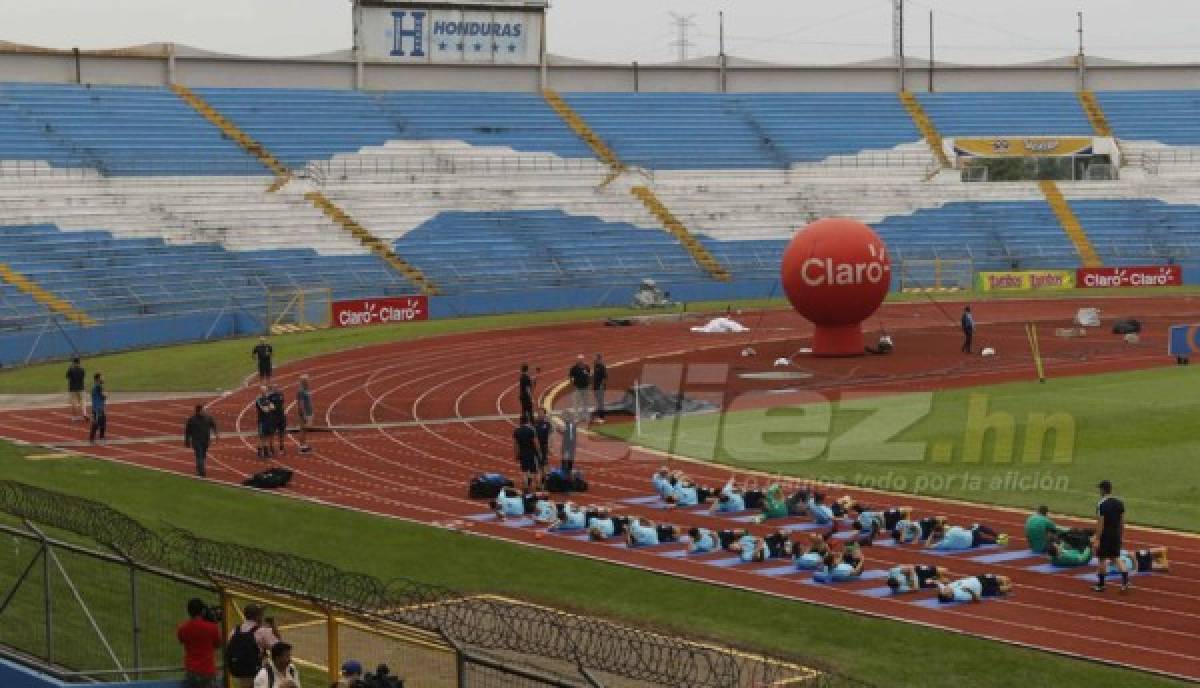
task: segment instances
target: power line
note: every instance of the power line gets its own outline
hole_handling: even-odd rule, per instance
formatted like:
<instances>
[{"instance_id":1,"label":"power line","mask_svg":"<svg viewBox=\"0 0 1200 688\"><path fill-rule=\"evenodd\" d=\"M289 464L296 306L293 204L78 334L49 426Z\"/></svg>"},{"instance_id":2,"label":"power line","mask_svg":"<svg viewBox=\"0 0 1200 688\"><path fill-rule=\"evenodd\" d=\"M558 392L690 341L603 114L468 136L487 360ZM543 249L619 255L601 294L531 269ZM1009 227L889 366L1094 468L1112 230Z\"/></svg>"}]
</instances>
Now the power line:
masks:
<instances>
[{"instance_id":1,"label":"power line","mask_svg":"<svg viewBox=\"0 0 1200 688\"><path fill-rule=\"evenodd\" d=\"M678 49L678 61L682 63L687 61L688 57L688 49L696 45L688 40L689 30L695 26L694 19L696 15L692 14L686 15L680 15L671 11L670 15L678 33L678 38L670 44L674 46Z\"/></svg>"}]
</instances>

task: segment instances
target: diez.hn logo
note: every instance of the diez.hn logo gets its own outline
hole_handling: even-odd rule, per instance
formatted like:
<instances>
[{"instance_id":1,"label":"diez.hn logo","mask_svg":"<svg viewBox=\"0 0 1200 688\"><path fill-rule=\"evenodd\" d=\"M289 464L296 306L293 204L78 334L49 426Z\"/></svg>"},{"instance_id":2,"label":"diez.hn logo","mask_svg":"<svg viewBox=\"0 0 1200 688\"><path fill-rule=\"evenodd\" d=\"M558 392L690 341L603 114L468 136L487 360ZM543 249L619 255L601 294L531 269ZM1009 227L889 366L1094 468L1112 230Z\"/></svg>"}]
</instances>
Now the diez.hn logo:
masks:
<instances>
[{"instance_id":1,"label":"diez.hn logo","mask_svg":"<svg viewBox=\"0 0 1200 688\"><path fill-rule=\"evenodd\" d=\"M393 39L393 47L389 55L400 57L425 57L423 47L424 23L427 13L423 11L412 11L412 28L408 29L404 28L407 11L392 11L393 26L390 32ZM412 39L412 49L406 56L405 49L405 43L408 38Z\"/></svg>"}]
</instances>

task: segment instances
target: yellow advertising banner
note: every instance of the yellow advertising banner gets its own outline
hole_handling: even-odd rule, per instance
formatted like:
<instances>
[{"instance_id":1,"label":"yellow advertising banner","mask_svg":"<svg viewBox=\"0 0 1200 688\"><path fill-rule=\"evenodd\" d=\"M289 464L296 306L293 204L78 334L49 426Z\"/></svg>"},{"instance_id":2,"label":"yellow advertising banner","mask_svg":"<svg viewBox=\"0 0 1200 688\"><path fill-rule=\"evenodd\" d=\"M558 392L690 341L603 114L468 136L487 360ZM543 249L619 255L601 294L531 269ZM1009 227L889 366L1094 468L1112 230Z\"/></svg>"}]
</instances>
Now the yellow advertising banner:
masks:
<instances>
[{"instance_id":1,"label":"yellow advertising banner","mask_svg":"<svg viewBox=\"0 0 1200 688\"><path fill-rule=\"evenodd\" d=\"M979 272L977 278L978 288L980 292L1068 290L1075 288L1075 272L1068 270L1034 270L1030 271L1011 271Z\"/></svg>"},{"instance_id":2,"label":"yellow advertising banner","mask_svg":"<svg viewBox=\"0 0 1200 688\"><path fill-rule=\"evenodd\" d=\"M983 157L1052 157L1090 154L1094 142L1088 137L1004 137L1002 138L954 138L953 143L956 154Z\"/></svg>"}]
</instances>

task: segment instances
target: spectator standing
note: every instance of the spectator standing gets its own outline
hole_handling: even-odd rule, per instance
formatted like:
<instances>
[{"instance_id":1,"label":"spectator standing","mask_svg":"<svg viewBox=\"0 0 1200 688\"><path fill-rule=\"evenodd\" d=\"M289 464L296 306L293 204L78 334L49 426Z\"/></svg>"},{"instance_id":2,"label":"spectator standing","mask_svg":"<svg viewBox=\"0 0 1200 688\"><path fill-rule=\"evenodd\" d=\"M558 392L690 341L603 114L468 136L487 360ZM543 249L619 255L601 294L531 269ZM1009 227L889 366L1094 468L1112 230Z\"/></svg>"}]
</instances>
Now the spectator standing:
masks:
<instances>
[{"instance_id":1,"label":"spectator standing","mask_svg":"<svg viewBox=\"0 0 1200 688\"><path fill-rule=\"evenodd\" d=\"M596 353L592 368L592 385L595 407L592 416L592 421L601 424L605 423L605 412L604 410L606 385L608 376L607 369L601 353Z\"/></svg>"},{"instance_id":2,"label":"spectator standing","mask_svg":"<svg viewBox=\"0 0 1200 688\"><path fill-rule=\"evenodd\" d=\"M270 649L281 641L273 620L264 621L264 608L254 604L249 604L243 610L245 621L234 628L229 637L226 648L225 655L228 673L236 679L239 688L254 688L256 678L261 668L263 658L269 654Z\"/></svg>"},{"instance_id":3,"label":"spectator standing","mask_svg":"<svg viewBox=\"0 0 1200 688\"><path fill-rule=\"evenodd\" d=\"M1114 563L1122 579L1121 591L1126 592L1129 588L1129 570L1121 554L1123 535L1123 516L1125 509L1121 500L1112 495L1113 486L1109 480L1102 480L1097 486L1101 495L1097 508L1096 538L1093 547L1098 563L1097 572L1097 582L1093 589L1097 592L1104 592L1110 562Z\"/></svg>"},{"instance_id":4,"label":"spectator standing","mask_svg":"<svg viewBox=\"0 0 1200 688\"><path fill-rule=\"evenodd\" d=\"M520 369L519 386L519 398L521 406L521 423L532 423L534 419L533 400L536 381L530 374L528 364L522 364Z\"/></svg>"},{"instance_id":5,"label":"spectator standing","mask_svg":"<svg viewBox=\"0 0 1200 688\"><path fill-rule=\"evenodd\" d=\"M302 454L311 452L311 448L307 443L307 429L311 425L314 415L314 410L308 374L306 374L301 376L296 399L296 403L299 420L299 437L300 445L299 450Z\"/></svg>"},{"instance_id":6,"label":"spectator standing","mask_svg":"<svg viewBox=\"0 0 1200 688\"><path fill-rule=\"evenodd\" d=\"M185 674L182 684L183 688L217 688L215 653L222 646L220 630L216 623L206 618L207 606L199 599L190 599L187 605L189 620L182 623L177 627L177 640L183 645Z\"/></svg>"},{"instance_id":7,"label":"spectator standing","mask_svg":"<svg viewBox=\"0 0 1200 688\"><path fill-rule=\"evenodd\" d=\"M271 422L272 406L269 397L267 386L260 386L260 394L254 402L256 413L258 440L257 454L259 459L266 459L271 457L272 448L271 443L271 437L273 430Z\"/></svg>"},{"instance_id":8,"label":"spectator standing","mask_svg":"<svg viewBox=\"0 0 1200 688\"><path fill-rule=\"evenodd\" d=\"M276 643L271 647L268 660L263 665L254 679L253 688L301 688L298 672L292 662L291 653L293 648L290 644L281 641Z\"/></svg>"},{"instance_id":9,"label":"spectator standing","mask_svg":"<svg viewBox=\"0 0 1200 688\"><path fill-rule=\"evenodd\" d=\"M577 436L577 426L574 414L569 411L563 412L563 424L561 430L562 435L561 452L561 464L563 472L569 475L573 472L573 464L575 459Z\"/></svg>"},{"instance_id":10,"label":"spectator standing","mask_svg":"<svg viewBox=\"0 0 1200 688\"><path fill-rule=\"evenodd\" d=\"M975 326L975 321L970 306L965 306L962 313L961 320L961 327L964 337L962 348L962 353L972 353L972 345Z\"/></svg>"},{"instance_id":11,"label":"spectator standing","mask_svg":"<svg viewBox=\"0 0 1200 688\"><path fill-rule=\"evenodd\" d=\"M95 373L93 377L93 385L91 391L91 402L92 420L89 435L89 442L95 444L98 439L102 443L105 439L107 422L106 411L106 403L107 397L101 373Z\"/></svg>"},{"instance_id":12,"label":"spectator standing","mask_svg":"<svg viewBox=\"0 0 1200 688\"><path fill-rule=\"evenodd\" d=\"M344 661L341 667L341 676L335 688L356 688L362 684L363 678L363 665L357 660L352 659Z\"/></svg>"},{"instance_id":13,"label":"spectator standing","mask_svg":"<svg viewBox=\"0 0 1200 688\"><path fill-rule=\"evenodd\" d=\"M515 457L525 478L525 489L527 493L532 491L533 479L538 469L538 452L536 438L536 432L530 422L523 419L513 433Z\"/></svg>"},{"instance_id":14,"label":"spectator standing","mask_svg":"<svg viewBox=\"0 0 1200 688\"><path fill-rule=\"evenodd\" d=\"M84 394L86 375L85 369L80 365L80 359L75 357L65 373L68 385L68 397L72 415L72 420L88 421L84 403Z\"/></svg>"},{"instance_id":15,"label":"spectator standing","mask_svg":"<svg viewBox=\"0 0 1200 688\"><path fill-rule=\"evenodd\" d=\"M286 455L286 448L285 444L287 429L286 401L283 393L277 386L271 385L267 398L270 405L269 418L269 423L272 433L277 436L279 452L281 456ZM268 437L267 442L270 447L272 438Z\"/></svg>"},{"instance_id":16,"label":"spectator standing","mask_svg":"<svg viewBox=\"0 0 1200 688\"><path fill-rule=\"evenodd\" d=\"M544 409L540 409L537 413L536 419L533 425L537 439L539 458L539 476L544 485L550 454L550 436L553 429Z\"/></svg>"},{"instance_id":17,"label":"spectator standing","mask_svg":"<svg viewBox=\"0 0 1200 688\"><path fill-rule=\"evenodd\" d=\"M194 415L189 418L185 426L184 445L194 450L196 476L206 478L206 457L210 442L219 439L218 431L215 421L209 414L205 413L203 405L197 403Z\"/></svg>"},{"instance_id":18,"label":"spectator standing","mask_svg":"<svg viewBox=\"0 0 1200 688\"><path fill-rule=\"evenodd\" d=\"M260 384L269 384L272 377L272 364L273 348L269 343L267 337L263 336L259 341L252 351L252 355L256 359Z\"/></svg>"},{"instance_id":19,"label":"spectator standing","mask_svg":"<svg viewBox=\"0 0 1200 688\"><path fill-rule=\"evenodd\" d=\"M569 377L573 387L573 405L572 410L578 413L587 413L587 400L591 377L591 373L585 361L585 356L581 353L577 357L576 361L569 371Z\"/></svg>"}]
</instances>

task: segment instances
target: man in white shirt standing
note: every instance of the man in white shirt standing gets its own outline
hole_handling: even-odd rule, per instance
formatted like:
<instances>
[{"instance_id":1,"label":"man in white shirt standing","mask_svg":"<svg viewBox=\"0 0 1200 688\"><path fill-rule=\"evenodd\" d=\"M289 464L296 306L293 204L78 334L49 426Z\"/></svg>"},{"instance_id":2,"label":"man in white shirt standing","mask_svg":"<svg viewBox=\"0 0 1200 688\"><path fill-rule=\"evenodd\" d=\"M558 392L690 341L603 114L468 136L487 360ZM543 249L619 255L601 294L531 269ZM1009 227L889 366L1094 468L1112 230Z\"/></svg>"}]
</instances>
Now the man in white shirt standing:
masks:
<instances>
[{"instance_id":1,"label":"man in white shirt standing","mask_svg":"<svg viewBox=\"0 0 1200 688\"><path fill-rule=\"evenodd\" d=\"M263 666L254 680L253 688L301 688L298 673L292 661L291 654L292 648L290 644L281 641L272 646L268 660Z\"/></svg>"}]
</instances>

